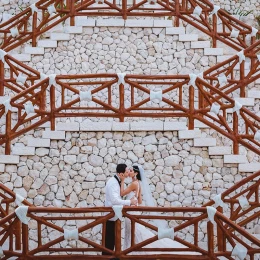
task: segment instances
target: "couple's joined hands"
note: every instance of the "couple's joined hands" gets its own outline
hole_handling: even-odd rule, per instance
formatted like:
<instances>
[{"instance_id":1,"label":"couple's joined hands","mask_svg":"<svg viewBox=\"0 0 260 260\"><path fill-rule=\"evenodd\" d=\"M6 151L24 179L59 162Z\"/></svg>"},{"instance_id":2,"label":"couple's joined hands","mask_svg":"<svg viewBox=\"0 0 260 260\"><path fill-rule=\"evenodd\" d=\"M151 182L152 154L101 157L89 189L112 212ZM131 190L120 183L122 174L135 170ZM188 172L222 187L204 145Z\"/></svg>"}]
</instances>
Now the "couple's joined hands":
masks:
<instances>
[{"instance_id":1,"label":"couple's joined hands","mask_svg":"<svg viewBox=\"0 0 260 260\"><path fill-rule=\"evenodd\" d=\"M130 199L131 203L130 205L133 206L137 206L137 199L138 198L134 197Z\"/></svg>"}]
</instances>

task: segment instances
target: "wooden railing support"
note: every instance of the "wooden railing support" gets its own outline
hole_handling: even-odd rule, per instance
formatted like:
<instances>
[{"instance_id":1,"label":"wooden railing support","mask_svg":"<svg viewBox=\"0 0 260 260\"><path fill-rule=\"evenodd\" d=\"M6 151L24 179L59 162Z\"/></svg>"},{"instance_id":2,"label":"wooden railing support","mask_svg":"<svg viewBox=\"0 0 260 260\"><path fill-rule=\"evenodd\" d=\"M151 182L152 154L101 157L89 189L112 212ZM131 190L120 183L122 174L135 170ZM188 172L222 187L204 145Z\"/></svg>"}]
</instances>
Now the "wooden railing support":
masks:
<instances>
[{"instance_id":1,"label":"wooden railing support","mask_svg":"<svg viewBox=\"0 0 260 260\"><path fill-rule=\"evenodd\" d=\"M4 96L4 80L5 76L4 69L4 64L0 59L0 96Z\"/></svg>"}]
</instances>

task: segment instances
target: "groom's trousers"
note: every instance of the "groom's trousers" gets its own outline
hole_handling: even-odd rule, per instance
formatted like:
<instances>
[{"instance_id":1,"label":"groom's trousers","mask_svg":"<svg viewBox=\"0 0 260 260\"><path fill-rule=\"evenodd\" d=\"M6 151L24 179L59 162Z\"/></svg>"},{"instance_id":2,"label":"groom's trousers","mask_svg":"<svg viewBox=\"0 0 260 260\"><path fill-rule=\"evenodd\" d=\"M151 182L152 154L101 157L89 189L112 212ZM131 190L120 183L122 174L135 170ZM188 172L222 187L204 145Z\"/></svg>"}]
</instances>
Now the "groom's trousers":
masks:
<instances>
[{"instance_id":1,"label":"groom's trousers","mask_svg":"<svg viewBox=\"0 0 260 260\"><path fill-rule=\"evenodd\" d=\"M106 223L106 230L105 243L105 247L111 250L114 250L115 244L115 221L109 221L109 219ZM103 252L102 251L102 255L110 255L109 253Z\"/></svg>"}]
</instances>

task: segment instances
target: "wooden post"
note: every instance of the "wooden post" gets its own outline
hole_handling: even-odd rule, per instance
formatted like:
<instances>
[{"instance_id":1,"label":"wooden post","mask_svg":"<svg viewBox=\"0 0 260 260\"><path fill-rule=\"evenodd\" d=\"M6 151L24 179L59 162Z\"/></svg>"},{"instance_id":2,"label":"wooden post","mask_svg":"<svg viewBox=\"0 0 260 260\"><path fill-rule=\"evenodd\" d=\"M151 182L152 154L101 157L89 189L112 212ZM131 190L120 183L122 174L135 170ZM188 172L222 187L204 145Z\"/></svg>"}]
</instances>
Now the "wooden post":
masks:
<instances>
[{"instance_id":1,"label":"wooden post","mask_svg":"<svg viewBox=\"0 0 260 260\"><path fill-rule=\"evenodd\" d=\"M175 16L174 26L179 27L180 23L180 17L179 19L180 13L180 7L179 0L175 1L175 13L176 11Z\"/></svg>"},{"instance_id":2,"label":"wooden post","mask_svg":"<svg viewBox=\"0 0 260 260\"><path fill-rule=\"evenodd\" d=\"M190 86L189 89L189 116L188 128L189 130L193 130L194 128L194 87L192 86Z\"/></svg>"},{"instance_id":3,"label":"wooden post","mask_svg":"<svg viewBox=\"0 0 260 260\"><path fill-rule=\"evenodd\" d=\"M125 21L127 18L127 0L122 0L122 16Z\"/></svg>"},{"instance_id":4,"label":"wooden post","mask_svg":"<svg viewBox=\"0 0 260 260\"><path fill-rule=\"evenodd\" d=\"M73 1L69 1L70 3L70 10L69 8L70 12L70 26L75 26L75 2ZM67 7L68 9L68 6Z\"/></svg>"},{"instance_id":5,"label":"wooden post","mask_svg":"<svg viewBox=\"0 0 260 260\"><path fill-rule=\"evenodd\" d=\"M121 248L121 221L118 219L117 218L115 225L115 257L119 258L120 260Z\"/></svg>"},{"instance_id":6,"label":"wooden post","mask_svg":"<svg viewBox=\"0 0 260 260\"><path fill-rule=\"evenodd\" d=\"M214 259L214 236L213 225L210 221L207 223L207 227L208 243L208 255L209 259Z\"/></svg>"},{"instance_id":7,"label":"wooden post","mask_svg":"<svg viewBox=\"0 0 260 260\"><path fill-rule=\"evenodd\" d=\"M33 14L32 29L32 47L36 47L37 45L37 35L36 37L37 33L37 14L38 16L37 12L34 12Z\"/></svg>"},{"instance_id":8,"label":"wooden post","mask_svg":"<svg viewBox=\"0 0 260 260\"><path fill-rule=\"evenodd\" d=\"M0 96L4 96L4 64L1 60L0 63Z\"/></svg>"},{"instance_id":9,"label":"wooden post","mask_svg":"<svg viewBox=\"0 0 260 260\"><path fill-rule=\"evenodd\" d=\"M21 223L22 222L18 221L15 226L15 233L14 231L15 235L15 239L16 237L15 244L15 249L17 250L21 250Z\"/></svg>"},{"instance_id":10,"label":"wooden post","mask_svg":"<svg viewBox=\"0 0 260 260\"><path fill-rule=\"evenodd\" d=\"M240 65L240 82L243 82L244 83L245 73L245 61L243 61ZM245 88L246 86L244 85L246 84L241 84L240 91L240 97L245 97Z\"/></svg>"},{"instance_id":11,"label":"wooden post","mask_svg":"<svg viewBox=\"0 0 260 260\"><path fill-rule=\"evenodd\" d=\"M217 14L214 14L213 17L213 22L212 20L213 24L213 33L212 37L213 43L213 48L216 48L217 46L216 33L217 35Z\"/></svg>"},{"instance_id":12,"label":"wooden post","mask_svg":"<svg viewBox=\"0 0 260 260\"><path fill-rule=\"evenodd\" d=\"M226 239L224 234L222 230L218 225L217 227L217 239L218 247L218 251L225 251L225 249ZM221 213L223 214L223 209L222 207L218 207L217 210ZM220 220L219 221L222 225L223 221Z\"/></svg>"},{"instance_id":13,"label":"wooden post","mask_svg":"<svg viewBox=\"0 0 260 260\"><path fill-rule=\"evenodd\" d=\"M121 83L119 87L119 102L120 102L119 107L119 111L120 115L119 118L120 122L124 122L124 114L125 110L124 103L124 85Z\"/></svg>"},{"instance_id":14,"label":"wooden post","mask_svg":"<svg viewBox=\"0 0 260 260\"><path fill-rule=\"evenodd\" d=\"M22 224L22 251L23 259L27 259L27 257L26 257L28 253L28 238L29 240L28 231L28 225L24 224Z\"/></svg>"},{"instance_id":15,"label":"wooden post","mask_svg":"<svg viewBox=\"0 0 260 260\"><path fill-rule=\"evenodd\" d=\"M237 112L234 112L233 115L233 131L236 138L235 139L234 141L233 139L233 154L239 154L239 144L237 140L238 132L238 117Z\"/></svg>"},{"instance_id":16,"label":"wooden post","mask_svg":"<svg viewBox=\"0 0 260 260\"><path fill-rule=\"evenodd\" d=\"M6 130L5 128L6 135L5 152L6 155L10 155L11 151L11 141L10 137L11 131L11 111L8 111L6 114Z\"/></svg>"},{"instance_id":17,"label":"wooden post","mask_svg":"<svg viewBox=\"0 0 260 260\"><path fill-rule=\"evenodd\" d=\"M55 129L55 87L52 85L50 89L50 100L51 110L50 115L51 127L51 131L54 131Z\"/></svg>"}]
</instances>

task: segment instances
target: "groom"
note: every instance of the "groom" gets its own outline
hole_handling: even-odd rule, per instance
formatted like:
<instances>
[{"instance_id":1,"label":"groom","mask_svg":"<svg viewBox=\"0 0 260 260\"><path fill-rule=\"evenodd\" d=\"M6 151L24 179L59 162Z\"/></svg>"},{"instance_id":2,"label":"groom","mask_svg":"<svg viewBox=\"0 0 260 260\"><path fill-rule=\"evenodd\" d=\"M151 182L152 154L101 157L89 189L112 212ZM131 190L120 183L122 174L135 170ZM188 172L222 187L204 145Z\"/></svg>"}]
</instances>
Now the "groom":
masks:
<instances>
[{"instance_id":1,"label":"groom","mask_svg":"<svg viewBox=\"0 0 260 260\"><path fill-rule=\"evenodd\" d=\"M135 198L130 199L132 200L123 200L120 195L120 186L122 177L128 177L129 175L128 171L127 166L126 164L118 164L116 170L117 174L110 178L107 183L105 189L105 206L107 207L111 207L115 205L124 205L128 206L133 205L137 205L137 199ZM105 243L105 247L111 250L114 250L115 242L115 220L118 218L115 216L106 222L106 230ZM104 252L103 251L102 255L108 255L108 253Z\"/></svg>"}]
</instances>

